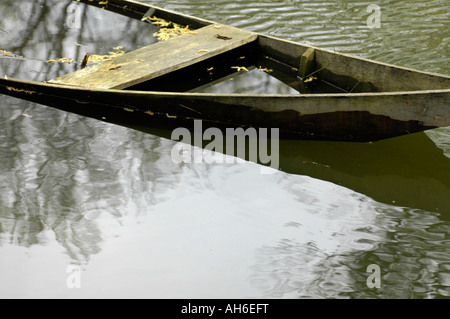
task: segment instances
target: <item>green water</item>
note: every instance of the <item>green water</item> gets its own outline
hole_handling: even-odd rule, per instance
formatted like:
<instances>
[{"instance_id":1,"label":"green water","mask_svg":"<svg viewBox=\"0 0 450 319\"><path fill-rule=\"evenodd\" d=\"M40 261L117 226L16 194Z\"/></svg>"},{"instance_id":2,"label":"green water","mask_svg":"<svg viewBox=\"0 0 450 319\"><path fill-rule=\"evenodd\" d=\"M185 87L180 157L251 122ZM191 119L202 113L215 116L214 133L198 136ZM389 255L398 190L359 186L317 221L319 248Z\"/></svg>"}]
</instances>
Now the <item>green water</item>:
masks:
<instances>
[{"instance_id":1,"label":"green water","mask_svg":"<svg viewBox=\"0 0 450 319\"><path fill-rule=\"evenodd\" d=\"M260 165L251 162L222 164L175 164L170 157L175 142L170 140L170 131L158 130L148 134L7 97L0 96L0 298L43 297L260 298L447 298L450 294L450 128L445 128L375 143L355 143L280 141L280 171L270 175L260 175ZM369 1L195 1L150 1L155 5L267 34L381 61L450 75L448 1L381 1L381 27L373 30L367 27ZM0 5L0 49L28 59L0 57L0 75L38 80L45 80L77 69L76 64L47 64L47 59L65 57L80 60L87 51L105 55L119 45L131 50L154 41L151 26L93 9L74 8L66 1L4 1ZM258 72L253 78L240 77L216 89L221 91L295 93ZM69 265L81 266L80 289L69 289L67 283ZM367 267L374 264L381 268L381 288L369 288Z\"/></svg>"}]
</instances>

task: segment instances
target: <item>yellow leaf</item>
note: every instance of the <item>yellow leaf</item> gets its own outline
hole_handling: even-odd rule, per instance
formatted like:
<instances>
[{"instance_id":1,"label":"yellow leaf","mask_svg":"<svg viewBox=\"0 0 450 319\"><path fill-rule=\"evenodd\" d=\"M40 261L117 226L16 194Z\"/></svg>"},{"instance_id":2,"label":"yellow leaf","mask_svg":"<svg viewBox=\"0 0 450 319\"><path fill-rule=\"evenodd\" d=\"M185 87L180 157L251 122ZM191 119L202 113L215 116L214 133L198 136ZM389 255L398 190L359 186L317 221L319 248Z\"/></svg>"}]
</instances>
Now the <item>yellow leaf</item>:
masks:
<instances>
[{"instance_id":1,"label":"yellow leaf","mask_svg":"<svg viewBox=\"0 0 450 319\"><path fill-rule=\"evenodd\" d=\"M249 72L249 71L246 67L242 66L234 66L230 68L235 69L239 72L242 71Z\"/></svg>"},{"instance_id":2,"label":"yellow leaf","mask_svg":"<svg viewBox=\"0 0 450 319\"><path fill-rule=\"evenodd\" d=\"M308 77L308 78L304 80L304 83L308 83L313 81L317 79L317 77L312 76Z\"/></svg>"}]
</instances>

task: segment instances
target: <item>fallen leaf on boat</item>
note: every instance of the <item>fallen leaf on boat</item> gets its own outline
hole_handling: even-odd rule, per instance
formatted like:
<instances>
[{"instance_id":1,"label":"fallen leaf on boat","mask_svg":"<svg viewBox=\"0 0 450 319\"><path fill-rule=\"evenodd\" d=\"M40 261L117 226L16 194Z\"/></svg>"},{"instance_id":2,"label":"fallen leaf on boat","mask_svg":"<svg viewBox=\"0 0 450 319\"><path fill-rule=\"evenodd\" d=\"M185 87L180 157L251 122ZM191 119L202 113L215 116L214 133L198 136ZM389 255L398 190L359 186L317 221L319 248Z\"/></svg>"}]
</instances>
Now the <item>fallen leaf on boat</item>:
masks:
<instances>
[{"instance_id":1,"label":"fallen leaf on boat","mask_svg":"<svg viewBox=\"0 0 450 319\"><path fill-rule=\"evenodd\" d=\"M249 72L249 71L246 67L242 66L233 66L230 68L235 69L239 72L242 71Z\"/></svg>"},{"instance_id":2,"label":"fallen leaf on boat","mask_svg":"<svg viewBox=\"0 0 450 319\"><path fill-rule=\"evenodd\" d=\"M121 46L119 46L112 49L116 50L120 50L120 51L113 52L109 52L109 55L90 55L87 62L96 63L108 61L110 61L114 58L118 57L126 53L122 49L124 48Z\"/></svg>"},{"instance_id":3,"label":"fallen leaf on boat","mask_svg":"<svg viewBox=\"0 0 450 319\"><path fill-rule=\"evenodd\" d=\"M155 114L151 111L149 110L144 113L151 115L153 115Z\"/></svg>"},{"instance_id":4,"label":"fallen leaf on boat","mask_svg":"<svg viewBox=\"0 0 450 319\"><path fill-rule=\"evenodd\" d=\"M215 68L213 67L209 68L208 67L207 71L211 71Z\"/></svg>"},{"instance_id":5,"label":"fallen leaf on boat","mask_svg":"<svg viewBox=\"0 0 450 319\"><path fill-rule=\"evenodd\" d=\"M23 93L30 94L30 95L36 93L35 91L32 91L21 89L16 88L12 87L8 87L10 86L6 87L7 90L17 92Z\"/></svg>"},{"instance_id":6,"label":"fallen leaf on boat","mask_svg":"<svg viewBox=\"0 0 450 319\"><path fill-rule=\"evenodd\" d=\"M5 56L13 56L13 53L5 50L0 50L0 53L4 55Z\"/></svg>"},{"instance_id":7,"label":"fallen leaf on boat","mask_svg":"<svg viewBox=\"0 0 450 319\"><path fill-rule=\"evenodd\" d=\"M261 71L269 73L273 71L273 69L263 68L260 66L259 69Z\"/></svg>"},{"instance_id":8,"label":"fallen leaf on boat","mask_svg":"<svg viewBox=\"0 0 450 319\"><path fill-rule=\"evenodd\" d=\"M75 60L73 59L64 58L60 58L58 59L51 59L46 62L49 63L56 63L54 62L61 63L71 63Z\"/></svg>"},{"instance_id":9,"label":"fallen leaf on boat","mask_svg":"<svg viewBox=\"0 0 450 319\"><path fill-rule=\"evenodd\" d=\"M152 23L161 27L167 27L171 25L171 22L169 22L161 18L153 17L151 17L147 16L142 19L143 21L148 20L152 22Z\"/></svg>"},{"instance_id":10,"label":"fallen leaf on boat","mask_svg":"<svg viewBox=\"0 0 450 319\"><path fill-rule=\"evenodd\" d=\"M196 34L198 33L190 29L189 30L189 25L185 26L184 27L178 24L165 20L161 18L147 16L140 20L143 21L149 20L153 24L160 27L160 30L154 33L154 36L160 41L165 41L183 34Z\"/></svg>"},{"instance_id":11,"label":"fallen leaf on boat","mask_svg":"<svg viewBox=\"0 0 450 319\"><path fill-rule=\"evenodd\" d=\"M316 78L318 77L311 76L307 78L304 80L304 83L308 83L313 81L318 79Z\"/></svg>"}]
</instances>

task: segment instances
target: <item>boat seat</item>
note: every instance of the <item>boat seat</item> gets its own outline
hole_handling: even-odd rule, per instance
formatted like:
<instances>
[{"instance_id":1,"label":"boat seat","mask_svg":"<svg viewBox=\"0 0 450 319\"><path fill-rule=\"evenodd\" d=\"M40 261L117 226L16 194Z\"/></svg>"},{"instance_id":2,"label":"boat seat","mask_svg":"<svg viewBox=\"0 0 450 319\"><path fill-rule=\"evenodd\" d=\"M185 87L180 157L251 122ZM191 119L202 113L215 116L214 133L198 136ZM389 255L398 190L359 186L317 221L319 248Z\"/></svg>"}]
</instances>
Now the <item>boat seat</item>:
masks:
<instances>
[{"instance_id":1,"label":"boat seat","mask_svg":"<svg viewBox=\"0 0 450 319\"><path fill-rule=\"evenodd\" d=\"M111 89L123 89L200 62L256 40L258 36L256 33L224 25L212 24L189 33L164 41L149 45L102 63L82 69L48 81L49 83L79 86L92 88Z\"/></svg>"}]
</instances>

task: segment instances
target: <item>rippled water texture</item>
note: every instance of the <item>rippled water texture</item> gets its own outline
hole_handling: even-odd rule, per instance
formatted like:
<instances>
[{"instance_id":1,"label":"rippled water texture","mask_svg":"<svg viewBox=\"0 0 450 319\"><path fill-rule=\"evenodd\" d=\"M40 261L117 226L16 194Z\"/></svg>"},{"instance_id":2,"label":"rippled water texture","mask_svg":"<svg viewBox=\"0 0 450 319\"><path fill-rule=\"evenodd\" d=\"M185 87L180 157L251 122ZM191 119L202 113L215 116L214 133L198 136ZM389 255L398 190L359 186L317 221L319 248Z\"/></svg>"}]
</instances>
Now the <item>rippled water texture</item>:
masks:
<instances>
[{"instance_id":1,"label":"rippled water texture","mask_svg":"<svg viewBox=\"0 0 450 319\"><path fill-rule=\"evenodd\" d=\"M45 297L262 298L449 298L450 292L450 128L370 144L288 141L280 142L280 172L262 176L259 164L253 162L221 164L175 164L170 157L174 142L167 138L170 132L158 131L148 134L0 95L0 298ZM366 27L368 1L247 1L154 0L152 4L239 27L377 60L444 74L450 74L448 1L385 1L381 4L382 22L380 30ZM122 44L129 50L152 42L151 32L138 32L140 26L124 19L94 14L83 34L63 27L68 2L40 11L14 1L1 1L0 48L40 60L64 56L81 59L87 47L100 53ZM0 59L0 72L17 77L41 80L71 71L74 65L56 65ZM367 266L377 264L381 270L381 288L369 288ZM69 265L80 266L80 289L68 289ZM60 28L44 28L52 20L59 20ZM20 8L31 17L24 25ZM107 32L113 28L120 32Z\"/></svg>"}]
</instances>

